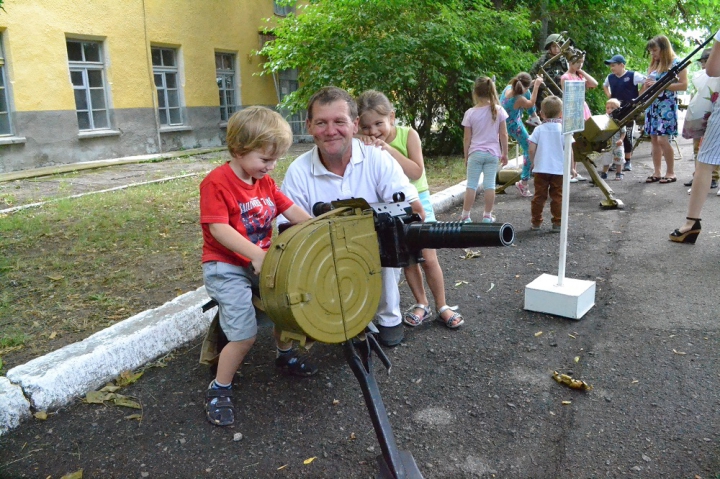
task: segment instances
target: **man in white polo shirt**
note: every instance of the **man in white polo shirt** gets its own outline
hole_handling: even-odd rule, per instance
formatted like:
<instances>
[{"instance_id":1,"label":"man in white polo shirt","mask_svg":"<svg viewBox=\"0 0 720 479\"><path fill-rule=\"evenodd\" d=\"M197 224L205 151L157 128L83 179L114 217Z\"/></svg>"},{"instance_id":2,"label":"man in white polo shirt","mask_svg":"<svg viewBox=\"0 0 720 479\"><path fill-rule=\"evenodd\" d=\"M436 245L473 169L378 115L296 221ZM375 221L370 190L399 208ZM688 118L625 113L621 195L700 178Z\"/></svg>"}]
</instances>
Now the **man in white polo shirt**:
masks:
<instances>
[{"instance_id":1,"label":"man in white polo shirt","mask_svg":"<svg viewBox=\"0 0 720 479\"><path fill-rule=\"evenodd\" d=\"M377 147L365 145L353 137L358 131L358 116L356 102L345 90L335 87L324 87L309 99L306 124L309 133L313 136L316 147L294 160L287 170L281 189L293 202L311 214L314 203L353 198L364 198L368 203L391 202L394 193L402 192L414 211L424 218L424 213L416 190L410 183L397 162L387 153ZM386 346L396 346L403 340L404 334L402 325L398 284L400 270L396 268L383 268L382 275L383 288L380 303L376 315L380 342Z\"/></svg>"}]
</instances>

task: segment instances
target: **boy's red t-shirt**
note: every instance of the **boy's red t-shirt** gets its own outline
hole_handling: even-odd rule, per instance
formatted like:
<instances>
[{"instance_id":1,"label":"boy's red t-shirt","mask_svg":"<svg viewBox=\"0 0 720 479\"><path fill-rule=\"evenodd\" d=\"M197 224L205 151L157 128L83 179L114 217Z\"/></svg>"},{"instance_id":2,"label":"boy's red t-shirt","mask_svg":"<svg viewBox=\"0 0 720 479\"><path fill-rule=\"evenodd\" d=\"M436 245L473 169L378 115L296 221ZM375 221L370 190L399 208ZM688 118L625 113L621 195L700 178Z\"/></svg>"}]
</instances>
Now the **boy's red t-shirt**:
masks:
<instances>
[{"instance_id":1,"label":"boy's red t-shirt","mask_svg":"<svg viewBox=\"0 0 720 479\"><path fill-rule=\"evenodd\" d=\"M209 224L214 223L228 224L253 243L266 250L270 247L272 231L272 220L295 203L280 191L272 178L266 176L250 185L239 179L227 163L210 172L200 185L200 218L203 234L203 242L202 262L219 261L244 267L249 267L251 263L248 259L226 248L213 237L209 229Z\"/></svg>"}]
</instances>

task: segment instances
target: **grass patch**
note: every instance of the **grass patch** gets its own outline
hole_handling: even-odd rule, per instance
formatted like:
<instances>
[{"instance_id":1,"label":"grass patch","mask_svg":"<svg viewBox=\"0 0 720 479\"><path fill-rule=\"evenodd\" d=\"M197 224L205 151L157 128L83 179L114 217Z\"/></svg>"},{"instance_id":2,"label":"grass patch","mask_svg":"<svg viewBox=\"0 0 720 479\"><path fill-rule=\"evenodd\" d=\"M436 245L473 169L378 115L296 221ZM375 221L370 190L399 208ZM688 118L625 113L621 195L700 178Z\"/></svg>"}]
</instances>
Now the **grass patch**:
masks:
<instances>
[{"instance_id":1,"label":"grass patch","mask_svg":"<svg viewBox=\"0 0 720 479\"><path fill-rule=\"evenodd\" d=\"M199 222L199 184L204 176L197 176L61 201L0 217L0 352L6 370L52 350L82 339L97 331L149 308L160 306L179 294L195 289L203 284L200 263L202 238ZM427 175L433 192L465 179L465 169L462 158L426 159ZM290 161L280 161L272 176L280 184Z\"/></svg>"}]
</instances>

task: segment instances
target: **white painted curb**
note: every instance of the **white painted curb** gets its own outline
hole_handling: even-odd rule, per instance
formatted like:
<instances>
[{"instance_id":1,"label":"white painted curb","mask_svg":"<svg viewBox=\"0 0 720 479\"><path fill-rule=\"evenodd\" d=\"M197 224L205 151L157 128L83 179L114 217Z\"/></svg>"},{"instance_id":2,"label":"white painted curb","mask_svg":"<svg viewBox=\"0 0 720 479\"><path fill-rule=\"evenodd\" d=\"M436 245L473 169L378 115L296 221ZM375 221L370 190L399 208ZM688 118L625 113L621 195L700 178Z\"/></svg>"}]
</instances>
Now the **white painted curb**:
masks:
<instances>
[{"instance_id":1,"label":"white painted curb","mask_svg":"<svg viewBox=\"0 0 720 479\"><path fill-rule=\"evenodd\" d=\"M208 299L203 286L195 291L184 294L158 308L145 311L95 334L82 341L67 346L7 371L7 380L20 386L34 408L38 410L46 410L59 407L117 377L121 372L135 369L203 334L209 325L214 312L202 313L201 307ZM0 409L11 408L14 404L7 404L0 396ZM25 412L15 409L15 415L25 416ZM0 429L11 425L0 424Z\"/></svg>"},{"instance_id":2,"label":"white painted curb","mask_svg":"<svg viewBox=\"0 0 720 479\"><path fill-rule=\"evenodd\" d=\"M23 394L22 390L19 386L12 384L6 377L0 377L0 436L9 430L19 425L21 420L30 416L30 404Z\"/></svg>"},{"instance_id":3,"label":"white painted curb","mask_svg":"<svg viewBox=\"0 0 720 479\"><path fill-rule=\"evenodd\" d=\"M17 427L22 419L30 416L30 406L41 411L60 407L115 378L123 371L133 370L195 339L206 332L214 314L215 309L203 314L200 307L209 300L203 286L196 290L182 295L160 307L140 313L95 334L82 341L67 346L8 371L5 379L0 376L0 436L10 429ZM430 196L436 213L441 213L462 201L465 190L465 181Z\"/></svg>"}]
</instances>

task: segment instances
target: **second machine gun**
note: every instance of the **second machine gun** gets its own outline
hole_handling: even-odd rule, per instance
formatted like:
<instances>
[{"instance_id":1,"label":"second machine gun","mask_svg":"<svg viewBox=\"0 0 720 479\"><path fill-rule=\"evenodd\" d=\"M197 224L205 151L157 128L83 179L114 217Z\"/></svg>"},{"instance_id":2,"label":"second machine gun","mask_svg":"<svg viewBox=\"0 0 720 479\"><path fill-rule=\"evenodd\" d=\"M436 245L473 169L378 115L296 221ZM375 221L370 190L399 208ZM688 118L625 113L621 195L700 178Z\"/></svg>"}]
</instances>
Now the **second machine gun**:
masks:
<instances>
[{"instance_id":1,"label":"second machine gun","mask_svg":"<svg viewBox=\"0 0 720 479\"><path fill-rule=\"evenodd\" d=\"M343 345L346 359L359 383L382 451L377 460L380 479L422 479L421 474L411 453L398 449L373 370L372 353L376 354L389 372L392 365L374 337L377 331L372 323L379 303L382 289L381 267L403 267L423 260L421 252L424 248L461 248L511 245L514 240L514 229L509 223L421 223L401 194L396 194L393 203L368 204L364 199L350 199L316 204L313 208L314 218L286 229L279 234L266 254L260 274L258 308L263 310L281 332L281 341L295 340L303 345L312 341ZM221 349L223 343L222 332L212 327L206 341ZM212 359L204 344L201 362L210 363ZM214 306L212 300L203 310Z\"/></svg>"},{"instance_id":2,"label":"second machine gun","mask_svg":"<svg viewBox=\"0 0 720 479\"><path fill-rule=\"evenodd\" d=\"M611 115L594 115L585 122L584 131L574 133L573 152L576 160L584 165L595 185L599 187L606 198L599 205L604 209L623 209L625 204L619 199L615 198L612 190L596 171L596 166L589 156L592 152L600 152L607 149L609 139L624 126L633 122L665 89L678 80L678 76L681 71L690 65L692 57L714 38L710 37L687 56L667 71L665 75L649 87L636 98L617 109L613 111Z\"/></svg>"}]
</instances>

